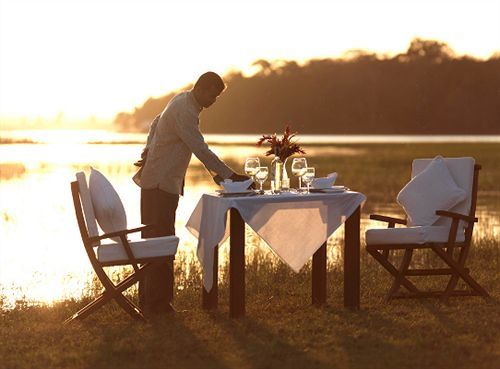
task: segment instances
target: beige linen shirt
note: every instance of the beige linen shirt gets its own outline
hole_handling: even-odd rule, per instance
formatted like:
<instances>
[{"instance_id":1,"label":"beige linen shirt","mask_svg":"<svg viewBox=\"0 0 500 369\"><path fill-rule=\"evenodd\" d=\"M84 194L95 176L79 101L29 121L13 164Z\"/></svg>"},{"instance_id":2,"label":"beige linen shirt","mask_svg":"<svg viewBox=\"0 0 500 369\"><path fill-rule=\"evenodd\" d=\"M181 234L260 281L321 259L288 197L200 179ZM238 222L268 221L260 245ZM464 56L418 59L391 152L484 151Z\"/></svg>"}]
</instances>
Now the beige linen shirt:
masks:
<instances>
[{"instance_id":1,"label":"beige linen shirt","mask_svg":"<svg viewBox=\"0 0 500 369\"><path fill-rule=\"evenodd\" d=\"M158 188L171 194L182 194L185 175L193 152L212 175L217 174L225 179L232 175L233 171L209 149L199 129L199 115L202 109L194 97L192 91L187 91L178 94L171 100L161 114L158 120L154 121L150 129L147 144L148 152L145 164L132 178L142 189L153 189Z\"/></svg>"}]
</instances>

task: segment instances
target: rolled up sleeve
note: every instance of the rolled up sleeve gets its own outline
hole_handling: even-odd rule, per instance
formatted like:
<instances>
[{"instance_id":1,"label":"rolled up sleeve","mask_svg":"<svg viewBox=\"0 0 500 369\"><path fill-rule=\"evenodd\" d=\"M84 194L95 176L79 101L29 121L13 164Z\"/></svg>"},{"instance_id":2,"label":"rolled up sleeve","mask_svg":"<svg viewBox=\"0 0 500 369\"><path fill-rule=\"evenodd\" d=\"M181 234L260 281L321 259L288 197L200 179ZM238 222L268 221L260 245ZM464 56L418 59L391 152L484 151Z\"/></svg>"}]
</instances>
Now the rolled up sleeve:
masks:
<instances>
[{"instance_id":1,"label":"rolled up sleeve","mask_svg":"<svg viewBox=\"0 0 500 369\"><path fill-rule=\"evenodd\" d=\"M199 129L199 121L197 115L188 111L178 112L175 121L175 127L178 135L194 154L204 165L212 175L215 173L225 179L229 178L233 174L233 170L229 167L214 153L210 149L204 139Z\"/></svg>"}]
</instances>

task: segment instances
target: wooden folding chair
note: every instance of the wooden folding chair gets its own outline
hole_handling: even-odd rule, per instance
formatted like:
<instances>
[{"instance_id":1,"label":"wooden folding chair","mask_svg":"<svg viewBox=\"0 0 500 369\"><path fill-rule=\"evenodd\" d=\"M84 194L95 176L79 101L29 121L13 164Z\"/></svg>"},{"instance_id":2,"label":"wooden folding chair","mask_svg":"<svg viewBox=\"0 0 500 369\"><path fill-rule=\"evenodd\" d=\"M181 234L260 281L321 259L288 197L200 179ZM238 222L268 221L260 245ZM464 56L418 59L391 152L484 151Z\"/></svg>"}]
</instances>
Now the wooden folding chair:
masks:
<instances>
[{"instance_id":1,"label":"wooden folding chair","mask_svg":"<svg viewBox=\"0 0 500 369\"><path fill-rule=\"evenodd\" d=\"M455 179L459 179L457 183L468 195L467 199L449 211L437 210L435 214L440 216L435 226L423 227L396 227L396 224L407 225L407 220L374 214L370 215L370 219L381 221L388 223L388 229L373 229L366 232L367 245L366 249L394 278L392 285L387 294L387 301L396 298L418 298L439 297L446 301L452 296L480 296L488 300L490 297L486 290L470 275L470 270L464 266L470 249L474 223L478 221L475 215L478 187L478 176L481 166L474 164L473 158L447 158L447 162L451 173ZM448 267L440 268L409 269L414 251L418 249L431 249ZM443 276L450 276L445 289L438 291L420 291L408 277ZM418 159L413 162L412 178L426 167L431 159ZM394 250L405 250L398 268L390 262L390 252ZM454 289L461 278L470 289L466 290L460 290ZM416 242L398 242L398 238L412 239ZM399 292L401 285L405 288L408 292ZM454 250L459 250L458 257L454 257Z\"/></svg>"},{"instance_id":2,"label":"wooden folding chair","mask_svg":"<svg viewBox=\"0 0 500 369\"><path fill-rule=\"evenodd\" d=\"M172 262L176 253L179 239L174 236L161 237L129 242L126 235L142 231L152 226L147 226L131 229L126 229L100 235L99 234L89 191L84 172L76 173L77 181L71 183L71 189L76 216L81 236L87 255L96 274L104 288L104 292L96 299L67 319L65 323L83 319L113 299L133 318L142 321L146 320L141 309L126 297L123 292L137 282L148 272L153 262ZM132 265L134 272L115 285L105 272L104 267L115 266L120 265ZM118 237L121 243L100 244L102 240Z\"/></svg>"}]
</instances>

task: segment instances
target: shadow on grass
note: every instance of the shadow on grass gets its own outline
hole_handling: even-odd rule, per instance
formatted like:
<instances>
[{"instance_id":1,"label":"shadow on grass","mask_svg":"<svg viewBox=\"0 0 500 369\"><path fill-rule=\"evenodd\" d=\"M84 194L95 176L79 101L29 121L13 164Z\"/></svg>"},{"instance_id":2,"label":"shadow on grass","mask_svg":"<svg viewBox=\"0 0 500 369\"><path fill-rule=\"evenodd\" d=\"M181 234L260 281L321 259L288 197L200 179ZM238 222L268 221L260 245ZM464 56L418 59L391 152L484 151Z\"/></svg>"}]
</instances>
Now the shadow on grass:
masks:
<instances>
[{"instance_id":1,"label":"shadow on grass","mask_svg":"<svg viewBox=\"0 0 500 369\"><path fill-rule=\"evenodd\" d=\"M223 317L218 313L211 313L211 317L214 322L224 333L232 338L241 361L242 366L250 368L274 368L285 367L308 368L331 368L331 363L323 363L316 357L307 352L307 349L300 349L301 345L296 342L287 334L280 335L280 329L276 329L264 323L249 317L234 320Z\"/></svg>"},{"instance_id":2,"label":"shadow on grass","mask_svg":"<svg viewBox=\"0 0 500 369\"><path fill-rule=\"evenodd\" d=\"M94 345L91 359L88 364L89 368L172 368L219 368L224 369L229 368L217 353L211 350L205 338L196 334L186 321L190 318L180 313L175 313L170 315L153 318L146 324L138 323L130 320L123 314L125 321L119 323L108 322L109 328L101 327L97 329L101 336L98 344ZM86 328L92 330L92 323L87 323ZM113 317L115 322L117 317Z\"/></svg>"}]
</instances>

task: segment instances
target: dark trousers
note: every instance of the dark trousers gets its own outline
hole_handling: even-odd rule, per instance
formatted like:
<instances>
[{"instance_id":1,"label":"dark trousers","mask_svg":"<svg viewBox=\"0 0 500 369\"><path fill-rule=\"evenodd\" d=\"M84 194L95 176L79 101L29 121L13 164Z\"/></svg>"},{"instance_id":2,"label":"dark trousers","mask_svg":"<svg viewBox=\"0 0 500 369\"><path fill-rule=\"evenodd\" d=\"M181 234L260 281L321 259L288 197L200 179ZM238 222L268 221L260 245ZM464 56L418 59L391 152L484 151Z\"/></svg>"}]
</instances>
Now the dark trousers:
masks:
<instances>
[{"instance_id":1,"label":"dark trousers","mask_svg":"<svg viewBox=\"0 0 500 369\"><path fill-rule=\"evenodd\" d=\"M141 222L145 225L153 225L154 229L142 231L142 238L152 238L166 236L175 235L175 215L180 195L168 193L159 189L141 189ZM139 302L142 309L148 313L157 313L166 312L171 310L170 304L173 299L173 287L174 283L173 266L173 260L165 263L155 263L143 279L139 281Z\"/></svg>"}]
</instances>

